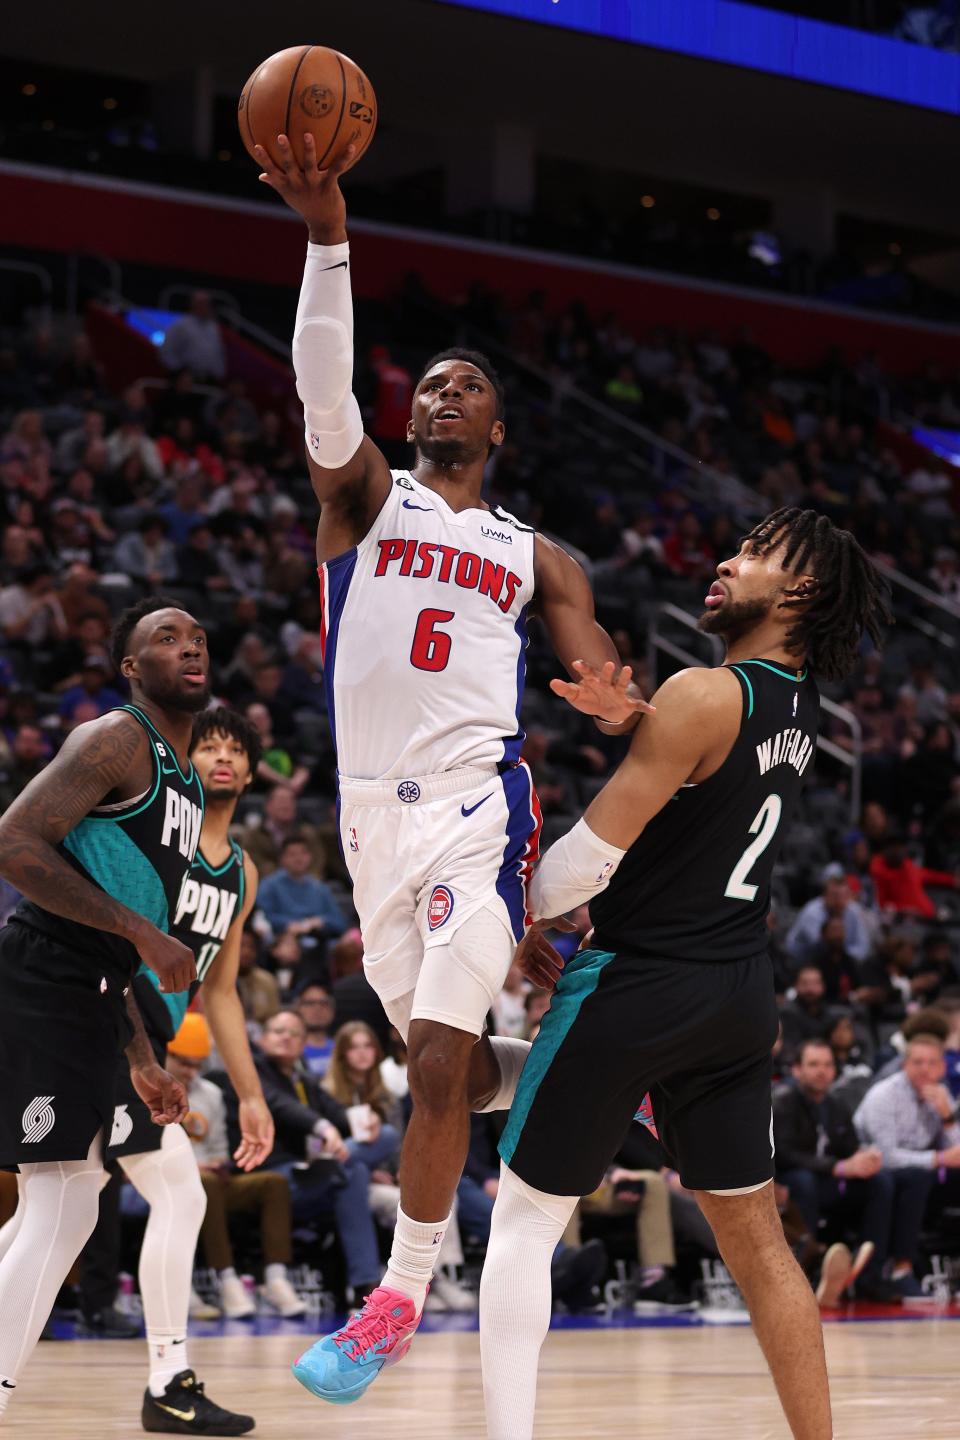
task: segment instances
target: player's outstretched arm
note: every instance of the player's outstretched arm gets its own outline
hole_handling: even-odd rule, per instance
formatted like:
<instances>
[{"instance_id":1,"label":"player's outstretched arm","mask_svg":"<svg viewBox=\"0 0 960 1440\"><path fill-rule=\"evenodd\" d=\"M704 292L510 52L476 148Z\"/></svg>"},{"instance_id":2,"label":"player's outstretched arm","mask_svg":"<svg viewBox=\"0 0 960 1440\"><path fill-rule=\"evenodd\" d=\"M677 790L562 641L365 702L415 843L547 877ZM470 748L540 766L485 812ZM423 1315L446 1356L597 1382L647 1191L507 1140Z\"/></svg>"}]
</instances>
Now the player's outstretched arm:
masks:
<instances>
[{"instance_id":1,"label":"player's outstretched arm","mask_svg":"<svg viewBox=\"0 0 960 1440\"><path fill-rule=\"evenodd\" d=\"M195 965L189 949L113 898L78 873L54 847L126 777L148 745L142 728L129 714L117 712L82 725L72 732L53 761L26 787L0 819L0 874L24 896L55 915L122 937L134 945L144 962L157 973L163 990L171 992L187 989L195 976Z\"/></svg>"},{"instance_id":2,"label":"player's outstretched arm","mask_svg":"<svg viewBox=\"0 0 960 1440\"><path fill-rule=\"evenodd\" d=\"M243 1009L237 988L241 937L245 923L255 903L258 884L258 872L250 857L244 853L245 895L243 908L231 925L222 946L205 979L203 987L204 1009L215 1042L239 1101L239 1124L242 1140L233 1156L240 1170L249 1171L262 1164L274 1147L274 1122L263 1095L260 1079L253 1062Z\"/></svg>"},{"instance_id":3,"label":"player's outstretched arm","mask_svg":"<svg viewBox=\"0 0 960 1440\"><path fill-rule=\"evenodd\" d=\"M573 678L569 681L558 679L551 681L551 689L578 710L593 717L606 733L626 733L635 727L641 715L653 711L633 682L630 667L622 666L612 639L596 620L593 593L581 566L556 543L540 535L536 536L535 587L541 615L558 658Z\"/></svg>"},{"instance_id":4,"label":"player's outstretched arm","mask_svg":"<svg viewBox=\"0 0 960 1440\"><path fill-rule=\"evenodd\" d=\"M308 131L304 137L304 164L299 166L287 136L278 136L279 165L274 163L263 147L256 147L256 156L264 168L261 176L308 225L309 244L293 339L293 358L298 394L304 406L306 447L313 487L322 507L350 497L350 519L364 531L382 505L390 486L389 468L381 452L364 433L359 407L352 392L353 358L353 314L345 201L338 181L352 159L353 146L325 170L318 168L314 138ZM348 545L361 536L348 536Z\"/></svg>"},{"instance_id":5,"label":"player's outstretched arm","mask_svg":"<svg viewBox=\"0 0 960 1440\"><path fill-rule=\"evenodd\" d=\"M727 669L693 669L675 673L654 695L656 709L635 732L628 755L586 811L583 820L550 848L531 881L528 904L535 919L562 915L595 897L606 887L627 850L649 822L686 782L712 774L729 752L739 730L742 705L738 681Z\"/></svg>"}]
</instances>

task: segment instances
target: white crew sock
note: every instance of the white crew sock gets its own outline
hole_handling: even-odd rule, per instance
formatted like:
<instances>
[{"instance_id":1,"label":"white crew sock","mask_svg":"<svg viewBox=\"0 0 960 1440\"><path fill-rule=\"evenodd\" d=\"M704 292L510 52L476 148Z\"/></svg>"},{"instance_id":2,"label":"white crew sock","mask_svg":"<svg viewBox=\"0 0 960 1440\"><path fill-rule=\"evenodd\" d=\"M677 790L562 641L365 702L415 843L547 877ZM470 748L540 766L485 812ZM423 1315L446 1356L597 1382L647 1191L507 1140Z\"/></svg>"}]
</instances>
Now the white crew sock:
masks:
<instances>
[{"instance_id":1,"label":"white crew sock","mask_svg":"<svg viewBox=\"0 0 960 1440\"><path fill-rule=\"evenodd\" d=\"M270 1283L277 1280L282 1280L287 1278L287 1265L277 1262L272 1262L265 1265L264 1274L264 1280L266 1284Z\"/></svg>"},{"instance_id":2,"label":"white crew sock","mask_svg":"<svg viewBox=\"0 0 960 1440\"><path fill-rule=\"evenodd\" d=\"M577 1204L578 1196L552 1196L527 1185L505 1165L501 1165L500 1185L492 1216L491 1231L480 1287L480 1339L488 1440L532 1440L539 1354L551 1320L551 1261L557 1244Z\"/></svg>"},{"instance_id":3,"label":"white crew sock","mask_svg":"<svg viewBox=\"0 0 960 1440\"><path fill-rule=\"evenodd\" d=\"M120 1158L122 1169L151 1208L142 1244L138 1274L146 1327L150 1363L149 1390L155 1397L162 1395L172 1377L190 1366L187 1354L187 1330L194 1254L206 1207L206 1199L191 1142L179 1124L165 1128L160 1151Z\"/></svg>"},{"instance_id":4,"label":"white crew sock","mask_svg":"<svg viewBox=\"0 0 960 1440\"><path fill-rule=\"evenodd\" d=\"M501 1074L501 1084L489 1102L476 1108L478 1113L484 1113L511 1108L520 1075L531 1048L531 1042L510 1037L490 1036L490 1043Z\"/></svg>"},{"instance_id":5,"label":"white crew sock","mask_svg":"<svg viewBox=\"0 0 960 1440\"><path fill-rule=\"evenodd\" d=\"M382 1282L384 1286L397 1290L413 1299L418 1313L422 1310L428 1286L437 1264L450 1216L436 1222L420 1222L409 1219L398 1205L397 1219L389 1263Z\"/></svg>"}]
</instances>

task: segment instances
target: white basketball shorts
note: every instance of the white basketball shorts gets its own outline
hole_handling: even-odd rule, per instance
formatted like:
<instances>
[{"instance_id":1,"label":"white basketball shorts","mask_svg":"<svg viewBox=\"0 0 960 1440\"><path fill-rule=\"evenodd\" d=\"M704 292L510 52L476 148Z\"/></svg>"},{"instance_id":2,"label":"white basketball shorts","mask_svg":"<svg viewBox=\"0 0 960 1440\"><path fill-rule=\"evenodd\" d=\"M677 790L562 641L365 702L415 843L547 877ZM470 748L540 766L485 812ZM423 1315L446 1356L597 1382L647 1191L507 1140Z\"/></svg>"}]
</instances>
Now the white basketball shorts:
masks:
<instances>
[{"instance_id":1,"label":"white basketball shorts","mask_svg":"<svg viewBox=\"0 0 960 1440\"><path fill-rule=\"evenodd\" d=\"M354 885L353 897L363 933L365 974L396 1024L398 1015L444 1018L480 1035L488 1006L502 986L515 948L527 927L526 885L539 851L540 813L529 769L523 763L502 770L471 767L401 780L354 780L340 777L339 823L343 850ZM442 966L427 966L431 993L423 996L419 984L425 953L449 943L463 923L485 908L502 918L503 944L492 944L482 958L482 975L472 966L475 984L466 1007L481 1013L467 1015L457 1011L455 978ZM397 1003L415 994L415 1003Z\"/></svg>"}]
</instances>

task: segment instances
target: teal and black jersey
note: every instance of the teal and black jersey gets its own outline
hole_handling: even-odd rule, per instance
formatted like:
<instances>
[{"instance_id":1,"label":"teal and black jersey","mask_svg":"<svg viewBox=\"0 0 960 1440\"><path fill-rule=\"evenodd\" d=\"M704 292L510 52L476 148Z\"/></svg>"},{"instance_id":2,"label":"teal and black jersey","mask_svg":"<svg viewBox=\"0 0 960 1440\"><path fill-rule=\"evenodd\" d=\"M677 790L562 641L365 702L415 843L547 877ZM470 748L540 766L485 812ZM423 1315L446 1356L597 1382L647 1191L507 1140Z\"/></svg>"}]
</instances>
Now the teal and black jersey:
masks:
<instances>
[{"instance_id":1,"label":"teal and black jersey","mask_svg":"<svg viewBox=\"0 0 960 1440\"><path fill-rule=\"evenodd\" d=\"M87 880L161 929L169 933L185 877L198 849L204 810L203 788L190 762L186 774L181 771L175 751L141 710L131 704L122 707L145 728L153 760L153 778L147 790L128 801L91 810L57 847L64 858ZM48 936L79 959L128 980L141 963L134 946L120 937L59 916L29 901L22 901L15 917Z\"/></svg>"},{"instance_id":2,"label":"teal and black jersey","mask_svg":"<svg viewBox=\"0 0 960 1440\"><path fill-rule=\"evenodd\" d=\"M191 999L209 971L235 918L242 912L245 899L244 852L235 841L230 840L231 853L226 861L218 867L211 866L199 848L192 866L183 884L170 925L171 933L194 952L198 978L189 991L160 995L156 975L146 967L140 967L143 977L152 983L165 1006L171 1029L160 1038L171 1039L179 1028ZM150 1024L156 1014L156 1006L150 1005L149 1012L142 1006L148 1029L156 1028Z\"/></svg>"},{"instance_id":3,"label":"teal and black jersey","mask_svg":"<svg viewBox=\"0 0 960 1440\"><path fill-rule=\"evenodd\" d=\"M795 671L765 660L753 659L730 665L742 689L741 729L725 761L707 781L683 786L651 820L623 858L608 888L590 904L596 949L702 962L747 960L767 950L766 922L774 863L816 750L819 704L817 686L807 670Z\"/></svg>"}]
</instances>

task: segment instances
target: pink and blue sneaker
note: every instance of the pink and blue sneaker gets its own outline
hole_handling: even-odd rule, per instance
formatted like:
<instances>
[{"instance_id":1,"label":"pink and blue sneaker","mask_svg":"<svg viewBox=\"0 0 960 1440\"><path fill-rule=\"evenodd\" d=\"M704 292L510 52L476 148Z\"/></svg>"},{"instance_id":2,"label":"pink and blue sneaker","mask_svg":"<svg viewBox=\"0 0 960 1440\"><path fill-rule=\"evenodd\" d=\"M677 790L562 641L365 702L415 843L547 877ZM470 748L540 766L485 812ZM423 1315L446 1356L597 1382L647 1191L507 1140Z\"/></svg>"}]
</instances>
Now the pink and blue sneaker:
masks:
<instances>
[{"instance_id":1,"label":"pink and blue sneaker","mask_svg":"<svg viewBox=\"0 0 960 1440\"><path fill-rule=\"evenodd\" d=\"M363 1308L351 1317L345 1327L315 1342L292 1366L292 1374L311 1393L334 1404L349 1404L359 1399L382 1370L398 1362L407 1353L420 1320L411 1298L394 1289L380 1286L365 1298Z\"/></svg>"}]
</instances>

